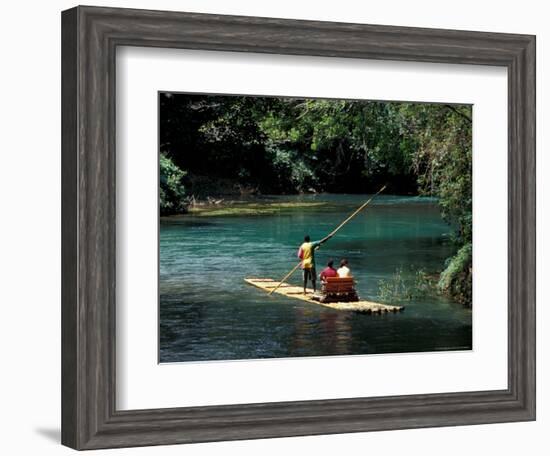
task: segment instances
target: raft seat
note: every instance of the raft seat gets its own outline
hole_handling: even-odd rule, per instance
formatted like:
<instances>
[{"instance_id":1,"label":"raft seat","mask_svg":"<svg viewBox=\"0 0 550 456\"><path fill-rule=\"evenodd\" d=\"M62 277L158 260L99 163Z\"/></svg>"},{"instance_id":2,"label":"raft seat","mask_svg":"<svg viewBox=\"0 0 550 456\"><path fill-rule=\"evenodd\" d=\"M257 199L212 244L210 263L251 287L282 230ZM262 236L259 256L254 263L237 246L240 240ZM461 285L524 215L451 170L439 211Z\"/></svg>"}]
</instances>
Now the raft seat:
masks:
<instances>
[{"instance_id":1,"label":"raft seat","mask_svg":"<svg viewBox=\"0 0 550 456\"><path fill-rule=\"evenodd\" d=\"M327 277L325 282L323 284L323 291L329 293L347 293L355 291L354 284L355 283L353 278Z\"/></svg>"},{"instance_id":2,"label":"raft seat","mask_svg":"<svg viewBox=\"0 0 550 456\"><path fill-rule=\"evenodd\" d=\"M354 286L355 282L353 278L327 277L325 281L322 284L321 293L323 297L320 298L321 302L338 302L336 301L353 302L359 300Z\"/></svg>"}]
</instances>

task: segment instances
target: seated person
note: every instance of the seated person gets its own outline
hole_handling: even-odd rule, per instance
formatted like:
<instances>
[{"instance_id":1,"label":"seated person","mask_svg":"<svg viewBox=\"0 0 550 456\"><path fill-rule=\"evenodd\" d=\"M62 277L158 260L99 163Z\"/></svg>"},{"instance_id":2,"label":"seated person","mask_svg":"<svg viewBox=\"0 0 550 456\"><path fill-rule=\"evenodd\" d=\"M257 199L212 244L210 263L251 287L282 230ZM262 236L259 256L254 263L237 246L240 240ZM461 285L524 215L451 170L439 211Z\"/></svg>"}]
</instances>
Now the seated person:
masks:
<instances>
[{"instance_id":1,"label":"seated person","mask_svg":"<svg viewBox=\"0 0 550 456\"><path fill-rule=\"evenodd\" d=\"M327 267L320 273L320 278L322 282L325 282L327 277L337 277L338 275L336 269L334 269L333 264L334 264L333 260L329 260L327 263Z\"/></svg>"},{"instance_id":2,"label":"seated person","mask_svg":"<svg viewBox=\"0 0 550 456\"><path fill-rule=\"evenodd\" d=\"M337 271L338 277L343 278L349 278L353 277L350 268L348 267L348 263L347 259L342 259L340 263L340 267Z\"/></svg>"}]
</instances>

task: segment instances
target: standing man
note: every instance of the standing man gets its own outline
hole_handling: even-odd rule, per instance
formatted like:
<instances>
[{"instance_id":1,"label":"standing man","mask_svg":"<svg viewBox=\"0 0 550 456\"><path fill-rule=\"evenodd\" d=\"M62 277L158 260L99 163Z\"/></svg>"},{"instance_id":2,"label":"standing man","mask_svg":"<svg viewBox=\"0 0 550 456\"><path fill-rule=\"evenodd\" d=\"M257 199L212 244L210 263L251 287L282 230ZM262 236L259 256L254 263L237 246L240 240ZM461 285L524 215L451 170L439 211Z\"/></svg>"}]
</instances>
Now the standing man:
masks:
<instances>
[{"instance_id":1,"label":"standing man","mask_svg":"<svg viewBox=\"0 0 550 456\"><path fill-rule=\"evenodd\" d=\"M298 257L302 260L301 265L303 272L303 280L304 294L306 294L307 283L308 279L312 282L313 291L316 292L316 273L314 252L322 244L332 237L332 234L319 241L310 242L310 236L306 235L304 238L304 243L300 247L298 253Z\"/></svg>"}]
</instances>

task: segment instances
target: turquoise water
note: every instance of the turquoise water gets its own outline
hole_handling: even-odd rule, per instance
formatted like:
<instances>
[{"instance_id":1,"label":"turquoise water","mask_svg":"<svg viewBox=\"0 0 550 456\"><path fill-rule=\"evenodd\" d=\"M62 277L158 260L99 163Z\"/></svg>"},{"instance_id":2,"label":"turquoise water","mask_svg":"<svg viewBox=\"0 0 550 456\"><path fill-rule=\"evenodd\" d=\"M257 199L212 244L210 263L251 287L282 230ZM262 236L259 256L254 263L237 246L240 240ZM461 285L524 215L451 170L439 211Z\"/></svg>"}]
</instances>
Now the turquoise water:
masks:
<instances>
[{"instance_id":1,"label":"turquoise water","mask_svg":"<svg viewBox=\"0 0 550 456\"><path fill-rule=\"evenodd\" d=\"M160 229L160 362L168 362L411 352L471 349L471 311L445 297L437 296L407 301L405 311L399 314L371 315L341 312L281 296L268 297L265 292L247 285L242 279L249 277L282 278L296 263L296 252L306 232L315 240L323 237L367 199L368 195L310 195L265 198L265 202L310 201L326 203L320 206L281 211L271 215L209 216L189 215L161 220ZM451 228L442 221L435 201L425 198L381 195L316 253L318 273L328 258L347 258L357 282L359 297L376 300L380 280L389 278L400 266L407 275L421 268L427 271L440 271L453 250L449 240ZM299 285L301 279L299 270L290 281Z\"/></svg>"}]
</instances>

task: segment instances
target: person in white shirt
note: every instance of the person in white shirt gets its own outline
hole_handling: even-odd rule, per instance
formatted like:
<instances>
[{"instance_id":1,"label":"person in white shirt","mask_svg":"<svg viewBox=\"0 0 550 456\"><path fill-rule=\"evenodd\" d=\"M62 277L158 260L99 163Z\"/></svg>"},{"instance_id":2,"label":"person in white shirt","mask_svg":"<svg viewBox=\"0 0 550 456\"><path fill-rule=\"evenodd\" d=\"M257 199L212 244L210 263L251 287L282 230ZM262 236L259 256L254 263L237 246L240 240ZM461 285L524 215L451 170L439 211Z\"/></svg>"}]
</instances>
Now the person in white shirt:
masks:
<instances>
[{"instance_id":1,"label":"person in white shirt","mask_svg":"<svg viewBox=\"0 0 550 456\"><path fill-rule=\"evenodd\" d=\"M349 267L348 268L348 263L347 259L342 259L340 263L340 267L337 271L338 277L343 278L347 278L352 277L351 271Z\"/></svg>"}]
</instances>

